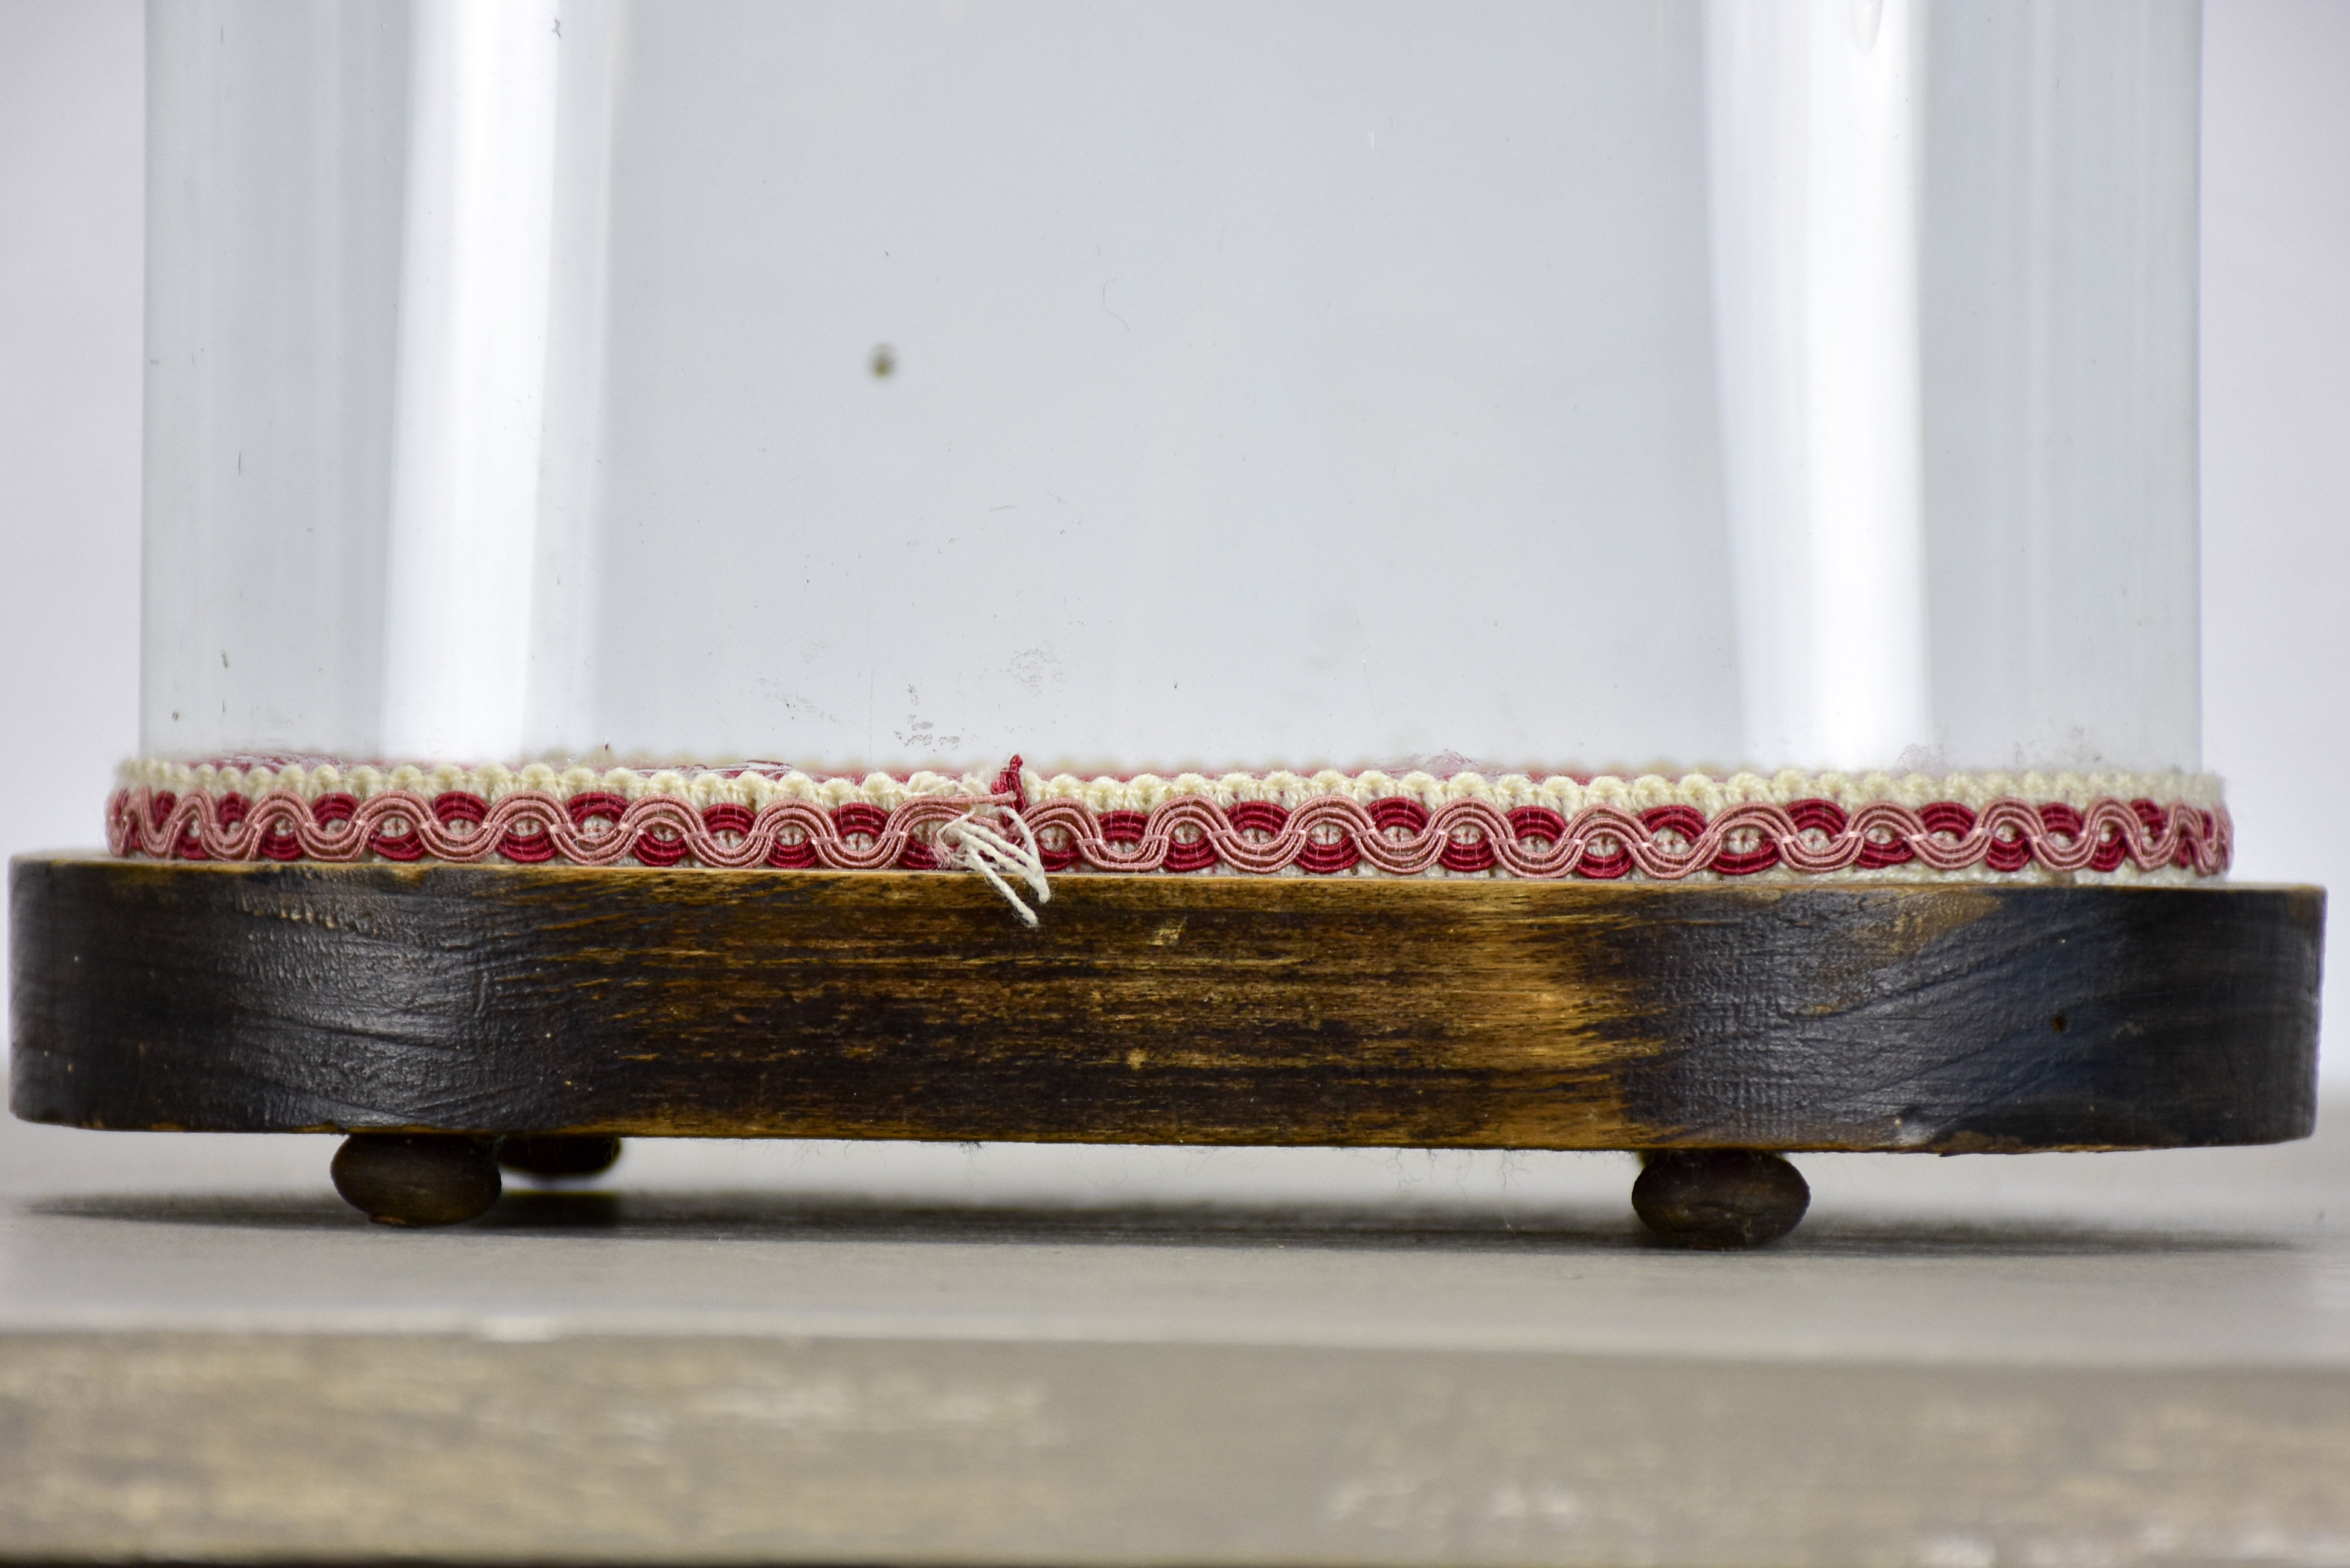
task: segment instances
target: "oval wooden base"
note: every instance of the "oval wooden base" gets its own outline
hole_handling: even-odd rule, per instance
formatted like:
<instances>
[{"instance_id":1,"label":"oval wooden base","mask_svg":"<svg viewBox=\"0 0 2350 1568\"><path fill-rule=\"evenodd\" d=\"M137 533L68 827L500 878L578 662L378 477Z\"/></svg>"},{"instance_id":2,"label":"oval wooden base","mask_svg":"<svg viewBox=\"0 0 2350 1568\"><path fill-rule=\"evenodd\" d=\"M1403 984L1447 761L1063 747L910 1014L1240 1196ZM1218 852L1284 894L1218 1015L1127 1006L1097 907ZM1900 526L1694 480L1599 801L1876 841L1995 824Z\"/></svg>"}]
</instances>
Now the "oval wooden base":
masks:
<instances>
[{"instance_id":1,"label":"oval wooden base","mask_svg":"<svg viewBox=\"0 0 2350 1568\"><path fill-rule=\"evenodd\" d=\"M128 1128L839 1137L1545 1148L1898 1149L1955 1152L2269 1142L2305 1136L2313 1127L2322 893L2313 888L1950 884L1538 884L1507 881L1065 876L1032 931L972 876L428 866L213 865L31 856L13 864L15 1112L32 1120Z\"/></svg>"}]
</instances>

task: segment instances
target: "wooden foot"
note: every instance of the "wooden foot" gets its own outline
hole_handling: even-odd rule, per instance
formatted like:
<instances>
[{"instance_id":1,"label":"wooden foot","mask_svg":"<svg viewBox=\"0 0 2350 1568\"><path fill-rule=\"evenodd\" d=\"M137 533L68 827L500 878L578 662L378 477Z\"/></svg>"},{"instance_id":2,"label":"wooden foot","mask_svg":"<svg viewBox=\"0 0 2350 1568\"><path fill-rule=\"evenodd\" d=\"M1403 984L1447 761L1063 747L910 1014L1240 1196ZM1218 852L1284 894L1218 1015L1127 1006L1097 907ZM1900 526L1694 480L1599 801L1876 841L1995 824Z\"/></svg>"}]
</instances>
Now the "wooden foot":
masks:
<instances>
[{"instance_id":1,"label":"wooden foot","mask_svg":"<svg viewBox=\"0 0 2350 1568\"><path fill-rule=\"evenodd\" d=\"M621 1140L615 1137L589 1135L529 1135L507 1137L499 1145L497 1161L506 1169L543 1181L590 1178L605 1172L616 1162L621 1151Z\"/></svg>"},{"instance_id":2,"label":"wooden foot","mask_svg":"<svg viewBox=\"0 0 2350 1568\"><path fill-rule=\"evenodd\" d=\"M1809 1189L1803 1177L1787 1160L1768 1153L1733 1148L1651 1151L1632 1192L1633 1206L1643 1222L1660 1238L1683 1246L1725 1250L1761 1246L1787 1234L1799 1223L1808 1208Z\"/></svg>"},{"instance_id":3,"label":"wooden foot","mask_svg":"<svg viewBox=\"0 0 2350 1568\"><path fill-rule=\"evenodd\" d=\"M455 1223L473 1219L488 1210L501 1195L502 1184L489 1142L469 1137L364 1133L348 1137L332 1161L331 1176L338 1193L378 1223L418 1227Z\"/></svg>"}]
</instances>

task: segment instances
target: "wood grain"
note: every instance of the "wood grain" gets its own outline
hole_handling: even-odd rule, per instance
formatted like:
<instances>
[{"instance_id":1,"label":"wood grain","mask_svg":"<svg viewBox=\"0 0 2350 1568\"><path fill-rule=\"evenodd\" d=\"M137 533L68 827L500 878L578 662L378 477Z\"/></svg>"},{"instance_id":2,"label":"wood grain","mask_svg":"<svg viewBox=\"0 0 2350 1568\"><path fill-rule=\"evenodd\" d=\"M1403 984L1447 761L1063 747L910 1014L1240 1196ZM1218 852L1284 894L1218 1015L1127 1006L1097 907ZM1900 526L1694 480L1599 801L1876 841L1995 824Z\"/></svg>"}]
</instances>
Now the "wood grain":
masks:
<instances>
[{"instance_id":1,"label":"wood grain","mask_svg":"<svg viewBox=\"0 0 2350 1568\"><path fill-rule=\"evenodd\" d=\"M953 875L367 865L220 866L30 856L12 865L16 1113L39 1122L213 1130L407 1130L1559 1148L1690 1147L1987 1150L2270 1142L2306 1136L2313 1126L2323 893L2312 888L1921 884L1540 884L1498 880L1063 877L1039 930L1023 929L977 879Z\"/></svg>"}]
</instances>

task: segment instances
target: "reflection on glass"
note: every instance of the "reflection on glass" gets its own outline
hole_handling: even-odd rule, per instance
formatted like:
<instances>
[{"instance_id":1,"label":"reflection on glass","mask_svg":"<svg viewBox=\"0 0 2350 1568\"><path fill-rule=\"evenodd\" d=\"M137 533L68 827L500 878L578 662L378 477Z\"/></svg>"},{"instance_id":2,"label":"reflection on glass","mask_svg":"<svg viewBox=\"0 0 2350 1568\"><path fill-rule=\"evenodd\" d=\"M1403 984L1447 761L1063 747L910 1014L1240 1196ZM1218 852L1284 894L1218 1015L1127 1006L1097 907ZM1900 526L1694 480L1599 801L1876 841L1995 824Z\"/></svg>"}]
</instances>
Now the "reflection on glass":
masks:
<instances>
[{"instance_id":1,"label":"reflection on glass","mask_svg":"<svg viewBox=\"0 0 2350 1568\"><path fill-rule=\"evenodd\" d=\"M2183 0L1586 0L1586 4L835 5L191 0L152 10L146 749L166 756L290 750L486 762L537 755L784 759L811 767L1072 763L1124 769L1381 763L1450 754L1503 767L2194 765L2198 760L2193 389L2198 12Z\"/></svg>"}]
</instances>

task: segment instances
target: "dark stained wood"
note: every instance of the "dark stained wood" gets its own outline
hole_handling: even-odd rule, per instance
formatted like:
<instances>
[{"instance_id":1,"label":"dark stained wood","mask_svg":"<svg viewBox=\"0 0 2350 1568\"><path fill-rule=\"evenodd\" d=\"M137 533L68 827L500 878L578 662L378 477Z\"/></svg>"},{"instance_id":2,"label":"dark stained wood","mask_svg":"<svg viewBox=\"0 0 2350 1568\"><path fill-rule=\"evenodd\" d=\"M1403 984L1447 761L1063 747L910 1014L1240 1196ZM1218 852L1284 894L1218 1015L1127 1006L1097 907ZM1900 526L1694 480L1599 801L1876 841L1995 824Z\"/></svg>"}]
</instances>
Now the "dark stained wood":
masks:
<instances>
[{"instance_id":1,"label":"dark stained wood","mask_svg":"<svg viewBox=\"0 0 2350 1568\"><path fill-rule=\"evenodd\" d=\"M621 1139L606 1135L526 1135L504 1138L497 1147L496 1158L500 1167L544 1182L592 1178L610 1169L622 1153Z\"/></svg>"},{"instance_id":2,"label":"dark stained wood","mask_svg":"<svg viewBox=\"0 0 2350 1568\"><path fill-rule=\"evenodd\" d=\"M476 867L192 865L50 856L14 863L14 1110L30 1119L95 1127L1548 1147L1994 1150L2267 1142L2306 1136L2313 1126L2323 893L2314 888L1903 884L1654 885L1297 878L1063 877L1034 931L971 876Z\"/></svg>"},{"instance_id":3,"label":"dark stained wood","mask_svg":"<svg viewBox=\"0 0 2350 1568\"><path fill-rule=\"evenodd\" d=\"M1734 1250L1767 1244L1791 1232L1807 1212L1809 1186L1793 1165L1778 1155L1745 1149L1674 1148L1650 1151L1632 1191L1632 1204L1640 1220L1653 1233L1675 1244L1711 1250Z\"/></svg>"},{"instance_id":4,"label":"dark stained wood","mask_svg":"<svg viewBox=\"0 0 2350 1568\"><path fill-rule=\"evenodd\" d=\"M477 1137L363 1132L348 1137L332 1159L329 1172L337 1190L348 1202L380 1224L421 1228L463 1222L485 1212L501 1196L503 1183L491 1141Z\"/></svg>"}]
</instances>

